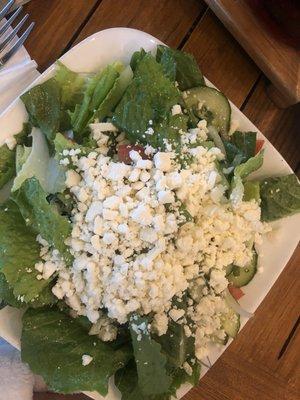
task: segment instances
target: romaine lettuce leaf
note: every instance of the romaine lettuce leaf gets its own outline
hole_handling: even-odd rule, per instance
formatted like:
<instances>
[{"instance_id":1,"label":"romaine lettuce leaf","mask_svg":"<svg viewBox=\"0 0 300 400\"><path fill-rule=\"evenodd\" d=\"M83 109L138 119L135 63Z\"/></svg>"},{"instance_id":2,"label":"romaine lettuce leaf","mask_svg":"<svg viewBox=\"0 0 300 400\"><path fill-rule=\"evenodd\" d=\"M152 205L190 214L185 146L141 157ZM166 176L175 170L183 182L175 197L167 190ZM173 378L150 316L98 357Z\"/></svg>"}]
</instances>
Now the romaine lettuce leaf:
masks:
<instances>
[{"instance_id":1,"label":"romaine lettuce leaf","mask_svg":"<svg viewBox=\"0 0 300 400\"><path fill-rule=\"evenodd\" d=\"M161 352L167 356L168 364L173 368L177 368L182 367L183 363L189 358L193 358L195 350L194 340L193 336L188 338L185 334L183 325L172 321L169 324L167 334L157 337L156 340L161 346Z\"/></svg>"},{"instance_id":2,"label":"romaine lettuce leaf","mask_svg":"<svg viewBox=\"0 0 300 400\"><path fill-rule=\"evenodd\" d=\"M157 63L154 57L150 54L146 54L137 65L132 82L131 82L116 109L113 116L113 123L126 133L127 137L131 143L141 142L142 143L147 143L146 134L147 129L154 126L154 132L156 125L164 123L170 113L172 106L179 103L181 99L181 95L179 91L164 74L161 65Z\"/></svg>"},{"instance_id":3,"label":"romaine lettuce leaf","mask_svg":"<svg viewBox=\"0 0 300 400\"><path fill-rule=\"evenodd\" d=\"M82 141L88 124L95 118L95 113L112 89L120 73L121 67L121 63L115 63L111 65L108 65L105 69L90 79L87 84L81 104L77 104L73 113L71 113L71 121L75 137L77 141Z\"/></svg>"},{"instance_id":4,"label":"romaine lettuce leaf","mask_svg":"<svg viewBox=\"0 0 300 400\"><path fill-rule=\"evenodd\" d=\"M131 58L130 65L132 71L135 71L139 63L144 57L147 53L146 52L142 47L140 51L138 51L134 52Z\"/></svg>"},{"instance_id":5,"label":"romaine lettuce leaf","mask_svg":"<svg viewBox=\"0 0 300 400\"><path fill-rule=\"evenodd\" d=\"M204 79L196 61L192 55L179 50L174 49L161 45L157 46L157 53L156 58L158 62L162 65L164 73L173 83L176 79L180 90L186 90L196 86L205 85Z\"/></svg>"},{"instance_id":6,"label":"romaine lettuce leaf","mask_svg":"<svg viewBox=\"0 0 300 400\"><path fill-rule=\"evenodd\" d=\"M65 393L70 393L87 390L91 391L95 390L103 395L107 394L109 377L126 364L132 356L132 349L126 344L114 350L110 345L103 342L94 336L90 336L78 321L59 311L55 308L40 308L35 310L29 308L23 316L22 347L21 355L23 361L28 363L33 372L42 375L49 388L54 391ZM82 355L90 355L93 359L89 365L82 366Z\"/></svg>"},{"instance_id":7,"label":"romaine lettuce leaf","mask_svg":"<svg viewBox=\"0 0 300 400\"><path fill-rule=\"evenodd\" d=\"M16 204L11 200L0 207L0 270L4 275L9 286L13 289L13 293L16 298L20 296L26 303L37 297L49 283L49 280L37 280L36 277L38 273L35 269L35 264L40 260L40 247L36 240L36 234L33 230L26 226L25 222Z\"/></svg>"},{"instance_id":8,"label":"romaine lettuce leaf","mask_svg":"<svg viewBox=\"0 0 300 400\"><path fill-rule=\"evenodd\" d=\"M6 144L0 147L0 189L15 176L15 150L10 150Z\"/></svg>"},{"instance_id":9,"label":"romaine lettuce leaf","mask_svg":"<svg viewBox=\"0 0 300 400\"><path fill-rule=\"evenodd\" d=\"M62 191L65 187L65 172L63 167L59 163L59 162L50 156L48 146L45 137L39 129L34 128L31 135L33 140L32 147L29 156L27 156L28 152L27 147L24 153L26 152L26 159L18 173L13 186L12 191L19 189L23 182L27 179L35 176L39 181L43 189L48 193L54 193ZM18 157L17 163L19 167L24 160Z\"/></svg>"},{"instance_id":10,"label":"romaine lettuce leaf","mask_svg":"<svg viewBox=\"0 0 300 400\"><path fill-rule=\"evenodd\" d=\"M170 393L154 395L145 395L141 390L138 385L138 377L136 365L134 361L135 360L131 360L125 367L117 371L115 377L115 383L117 387L120 391L122 395L122 400L170 400Z\"/></svg>"},{"instance_id":11,"label":"romaine lettuce leaf","mask_svg":"<svg viewBox=\"0 0 300 400\"><path fill-rule=\"evenodd\" d=\"M26 307L26 303L22 303L21 301L16 299L13 292L13 288L9 286L9 285L4 274L0 272L0 302L3 301L7 305L9 305L16 308L21 308Z\"/></svg>"},{"instance_id":12,"label":"romaine lettuce leaf","mask_svg":"<svg viewBox=\"0 0 300 400\"><path fill-rule=\"evenodd\" d=\"M6 304L16 308L24 308L30 306L31 308L35 308L42 307L48 305L54 304L57 302L57 298L53 294L51 290L52 286L48 284L36 297L26 302L23 295L19 295L24 301L18 300L14 294L13 287L10 286L7 281L4 274L0 272L0 299L6 303ZM36 276L32 279L36 280ZM36 283L35 281L32 282Z\"/></svg>"},{"instance_id":13,"label":"romaine lettuce leaf","mask_svg":"<svg viewBox=\"0 0 300 400\"><path fill-rule=\"evenodd\" d=\"M226 152L227 160L230 165L234 167L238 166L240 164L246 162L250 158L255 156L256 140L256 132L244 132L236 131L231 135L231 141L223 140Z\"/></svg>"},{"instance_id":14,"label":"romaine lettuce leaf","mask_svg":"<svg viewBox=\"0 0 300 400\"><path fill-rule=\"evenodd\" d=\"M231 184L231 188L230 199L233 204L238 204L243 199L244 191L243 181L248 175L257 170L261 167L263 163L263 158L264 152L262 149L256 156L249 159L246 162L239 165L234 169L234 175Z\"/></svg>"},{"instance_id":15,"label":"romaine lettuce leaf","mask_svg":"<svg viewBox=\"0 0 300 400\"><path fill-rule=\"evenodd\" d=\"M172 398L176 397L176 392L184 382L185 383L188 382L194 386L199 383L200 375L200 366L197 362L195 365L191 365L192 371L192 375L187 374L184 369L180 368L170 371L169 370L169 375L172 381L171 385L167 393L162 394L145 396L141 390L138 385L138 377L136 365L132 359L125 367L117 371L115 375L115 383L118 388L122 394L122 400L168 400Z\"/></svg>"},{"instance_id":16,"label":"romaine lettuce leaf","mask_svg":"<svg viewBox=\"0 0 300 400\"><path fill-rule=\"evenodd\" d=\"M258 203L260 200L260 185L258 181L245 181L244 184L244 195L243 200L245 201L256 200Z\"/></svg>"},{"instance_id":17,"label":"romaine lettuce leaf","mask_svg":"<svg viewBox=\"0 0 300 400\"><path fill-rule=\"evenodd\" d=\"M295 214L300 212L300 184L295 174L291 174L286 176L266 178L260 182L261 205L262 213L262 221L271 221Z\"/></svg>"},{"instance_id":18,"label":"romaine lettuce leaf","mask_svg":"<svg viewBox=\"0 0 300 400\"><path fill-rule=\"evenodd\" d=\"M10 150L6 144L0 147L0 189L15 176L16 172L16 165L15 161L16 153L16 149ZM25 143L30 132L31 128L30 124L24 122L22 131L14 136L15 140L16 140L17 144L21 144Z\"/></svg>"},{"instance_id":19,"label":"romaine lettuce leaf","mask_svg":"<svg viewBox=\"0 0 300 400\"><path fill-rule=\"evenodd\" d=\"M55 79L60 87L61 93L61 106L63 109L72 110L74 109L75 105L81 103L83 96L83 92L85 83L85 79L79 74L73 71L72 71L59 61L57 61L57 67L55 75Z\"/></svg>"},{"instance_id":20,"label":"romaine lettuce leaf","mask_svg":"<svg viewBox=\"0 0 300 400\"><path fill-rule=\"evenodd\" d=\"M49 244L51 246L58 250L67 263L71 262L72 258L68 248L64 242L70 234L71 230L71 225L69 221L58 213L55 207L51 206L48 202L46 198L47 195L36 178L32 178L25 180L17 191L13 192L12 197L13 200L18 206L27 226L31 227L36 233L41 235Z\"/></svg>"},{"instance_id":21,"label":"romaine lettuce leaf","mask_svg":"<svg viewBox=\"0 0 300 400\"><path fill-rule=\"evenodd\" d=\"M51 78L43 83L34 87L24 94L21 97L29 115L29 119L32 125L39 127L46 136L50 144L55 137L55 133L59 131L61 115L61 109L60 88L55 78Z\"/></svg>"},{"instance_id":22,"label":"romaine lettuce leaf","mask_svg":"<svg viewBox=\"0 0 300 400\"><path fill-rule=\"evenodd\" d=\"M99 119L97 120L102 121L105 117L109 116L119 102L132 79L133 75L131 68L128 66L121 72L119 77L116 79L112 88L108 94L96 110L93 116L92 120Z\"/></svg>"},{"instance_id":23,"label":"romaine lettuce leaf","mask_svg":"<svg viewBox=\"0 0 300 400\"><path fill-rule=\"evenodd\" d=\"M171 381L167 373L166 366L167 359L161 352L161 345L151 338L148 326L148 319L145 317L141 317L135 314L130 321L130 330L135 359L137 367L138 379L138 385L144 396L161 394L168 391Z\"/></svg>"}]
</instances>

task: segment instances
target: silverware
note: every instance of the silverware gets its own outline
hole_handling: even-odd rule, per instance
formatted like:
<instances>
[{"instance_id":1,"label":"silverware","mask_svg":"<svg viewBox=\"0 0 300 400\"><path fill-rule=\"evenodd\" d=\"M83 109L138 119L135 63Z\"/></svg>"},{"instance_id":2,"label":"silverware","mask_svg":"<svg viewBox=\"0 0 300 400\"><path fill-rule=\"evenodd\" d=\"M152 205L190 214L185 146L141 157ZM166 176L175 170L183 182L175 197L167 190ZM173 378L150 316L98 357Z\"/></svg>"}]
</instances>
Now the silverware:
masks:
<instances>
[{"instance_id":1,"label":"silverware","mask_svg":"<svg viewBox=\"0 0 300 400\"><path fill-rule=\"evenodd\" d=\"M14 12L10 17L3 25L0 29L0 68L10 59L23 44L29 35L32 30L34 26L34 22L32 22L18 39L12 45L12 41L23 26L29 15L27 13L8 35L1 40L1 38L7 31L13 22L22 11L22 5L14 11ZM8 13L11 8L14 4L16 0L8 0L4 6L0 10L0 22Z\"/></svg>"}]
</instances>

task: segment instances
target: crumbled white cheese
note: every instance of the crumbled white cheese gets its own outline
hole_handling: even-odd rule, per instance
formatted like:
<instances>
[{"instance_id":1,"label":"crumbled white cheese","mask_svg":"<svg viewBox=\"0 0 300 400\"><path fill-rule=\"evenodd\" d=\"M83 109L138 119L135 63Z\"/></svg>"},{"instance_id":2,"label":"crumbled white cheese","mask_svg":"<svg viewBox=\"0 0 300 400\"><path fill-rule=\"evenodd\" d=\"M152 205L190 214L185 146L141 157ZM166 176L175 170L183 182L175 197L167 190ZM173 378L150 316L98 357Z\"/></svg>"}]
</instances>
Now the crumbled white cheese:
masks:
<instances>
[{"instance_id":1,"label":"crumbled white cheese","mask_svg":"<svg viewBox=\"0 0 300 400\"><path fill-rule=\"evenodd\" d=\"M173 106L171 111L173 116L178 114L182 114L182 110L180 105L178 104L177 104Z\"/></svg>"},{"instance_id":2,"label":"crumbled white cheese","mask_svg":"<svg viewBox=\"0 0 300 400\"><path fill-rule=\"evenodd\" d=\"M94 358L89 355L83 355L82 358L82 365L85 366L89 365L93 360L93 359Z\"/></svg>"}]
</instances>

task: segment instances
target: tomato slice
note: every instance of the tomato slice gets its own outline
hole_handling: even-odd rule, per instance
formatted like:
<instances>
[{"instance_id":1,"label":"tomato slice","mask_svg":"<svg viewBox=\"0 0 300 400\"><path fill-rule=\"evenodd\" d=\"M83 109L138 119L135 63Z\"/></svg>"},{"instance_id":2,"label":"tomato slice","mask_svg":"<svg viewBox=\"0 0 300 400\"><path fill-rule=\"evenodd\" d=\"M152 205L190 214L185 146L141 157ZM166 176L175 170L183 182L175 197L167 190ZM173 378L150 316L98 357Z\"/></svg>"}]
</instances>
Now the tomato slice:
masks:
<instances>
[{"instance_id":1,"label":"tomato slice","mask_svg":"<svg viewBox=\"0 0 300 400\"><path fill-rule=\"evenodd\" d=\"M239 300L240 298L244 296L244 292L241 289L241 288L236 287L231 284L229 284L228 287L228 289L230 293L235 299L235 300Z\"/></svg>"},{"instance_id":2,"label":"tomato slice","mask_svg":"<svg viewBox=\"0 0 300 400\"><path fill-rule=\"evenodd\" d=\"M130 158L129 154L131 150L135 150L136 151L141 155L142 159L149 159L149 157L145 154L145 150L142 146L138 145L122 144L118 146L118 155L119 161L120 161L126 164L131 164L132 162L131 158Z\"/></svg>"},{"instance_id":3,"label":"tomato slice","mask_svg":"<svg viewBox=\"0 0 300 400\"><path fill-rule=\"evenodd\" d=\"M257 139L256 142L255 154L256 154L261 150L263 146L265 141L262 139Z\"/></svg>"}]
</instances>

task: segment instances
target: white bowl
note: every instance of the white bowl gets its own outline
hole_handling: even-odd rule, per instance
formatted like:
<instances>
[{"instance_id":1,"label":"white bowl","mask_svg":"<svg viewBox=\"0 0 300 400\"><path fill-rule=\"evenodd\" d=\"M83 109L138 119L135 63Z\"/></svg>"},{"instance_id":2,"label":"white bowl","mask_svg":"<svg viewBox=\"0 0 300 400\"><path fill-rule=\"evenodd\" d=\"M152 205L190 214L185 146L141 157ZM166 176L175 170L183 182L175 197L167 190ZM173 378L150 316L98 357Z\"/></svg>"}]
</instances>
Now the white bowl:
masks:
<instances>
[{"instance_id":1,"label":"white bowl","mask_svg":"<svg viewBox=\"0 0 300 400\"><path fill-rule=\"evenodd\" d=\"M112 28L94 34L77 45L59 59L71 69L78 72L94 72L114 61L120 60L128 64L133 52L143 47L147 51L154 51L157 44L162 44L159 40L148 34L137 30L125 28ZM262 272L255 277L243 290L245 295L240 302L242 306L250 312L254 312L266 295L284 268L295 249L300 237L299 233L300 215L298 214L272 223L275 232L267 235L264 239L259 251L260 257L263 253L263 258L259 257L259 265L263 266ZM23 122L27 120L27 114L23 104L18 98L0 117L0 130L1 134L0 146L5 139L21 130ZM7 307L0 311L0 336L16 347L20 348L21 322L22 311ZM265 140L265 158L263 167L255 175L260 177L289 174L292 170L278 152L259 131L258 136ZM258 131L256 127L250 122L238 108L231 103L232 109L232 118L238 122L240 130L249 131ZM51 65L31 86L35 85L50 78L53 74L56 65ZM120 399L118 392L111 383L106 400L112 400ZM227 346L221 349L214 349L210 359L212 365L224 351ZM183 385L178 392L178 397L182 397L190 388L190 385ZM99 400L104 398L96 393L85 393L92 398ZM248 322L242 318L242 328ZM208 371L203 369L202 376Z\"/></svg>"}]
</instances>

